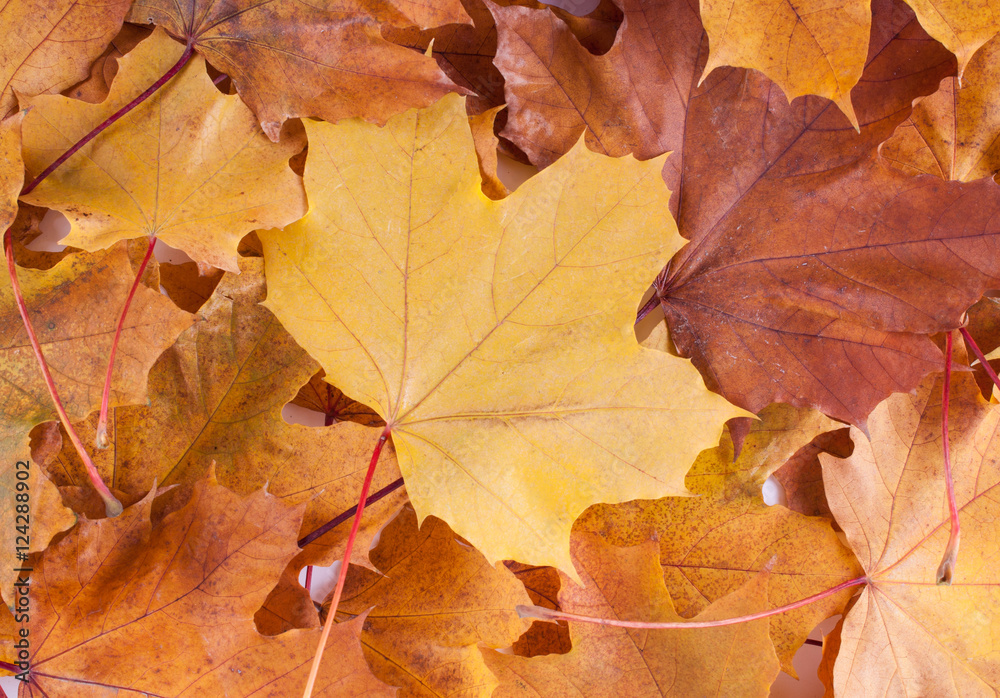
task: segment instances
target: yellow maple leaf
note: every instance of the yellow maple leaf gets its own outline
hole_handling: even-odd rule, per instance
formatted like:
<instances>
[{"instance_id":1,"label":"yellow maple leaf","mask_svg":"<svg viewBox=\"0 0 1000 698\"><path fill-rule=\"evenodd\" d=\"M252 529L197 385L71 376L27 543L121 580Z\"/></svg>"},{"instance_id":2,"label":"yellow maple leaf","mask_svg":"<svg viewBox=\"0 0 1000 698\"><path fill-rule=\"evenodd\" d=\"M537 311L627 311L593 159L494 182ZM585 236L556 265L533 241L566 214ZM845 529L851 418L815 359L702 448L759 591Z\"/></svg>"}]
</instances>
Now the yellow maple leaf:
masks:
<instances>
[{"instance_id":1,"label":"yellow maple leaf","mask_svg":"<svg viewBox=\"0 0 1000 698\"><path fill-rule=\"evenodd\" d=\"M71 231L61 243L94 252L120 240L153 235L197 260L237 273L236 250L240 239L255 228L284 225L300 217L307 208L300 178L287 167L288 159L303 149L305 141L302 132L290 132L276 145L263 134L250 110L235 96L221 95L205 72L204 59L196 55L170 82L86 145L23 199L27 202L61 211L70 219ZM95 105L57 95L21 100L28 109L23 126L24 162L31 176L36 176L68 148L153 83L177 61L185 48L158 29L123 59L107 100Z\"/></svg>"},{"instance_id":2,"label":"yellow maple leaf","mask_svg":"<svg viewBox=\"0 0 1000 698\"><path fill-rule=\"evenodd\" d=\"M683 476L698 451L717 443L724 420L747 414L709 391L689 361L638 346L632 327L639 298L660 267L683 243L667 208L669 193L660 176L664 158L641 162L596 155L580 143L564 158L500 202L484 196L463 99L449 95L430 108L393 117L383 129L358 120L306 125L311 146L305 174L311 207L307 217L282 232L262 232L268 288L267 304L298 342L322 364L330 381L380 414L390 428L409 495L421 519L430 513L442 518L492 560L513 559L571 570L568 543L572 522L591 503L684 494Z\"/></svg>"},{"instance_id":3,"label":"yellow maple leaf","mask_svg":"<svg viewBox=\"0 0 1000 698\"><path fill-rule=\"evenodd\" d=\"M813 94L829 98L839 106L854 127L858 129L858 121L851 102L850 93L861 77L866 62L871 20L871 3L866 0L854 0L833 4L807 0L788 2L784 0L701 0L701 15L710 45L710 55L702 79L717 67L728 65L759 70L781 87L789 101L799 96Z\"/></svg>"}]
</instances>

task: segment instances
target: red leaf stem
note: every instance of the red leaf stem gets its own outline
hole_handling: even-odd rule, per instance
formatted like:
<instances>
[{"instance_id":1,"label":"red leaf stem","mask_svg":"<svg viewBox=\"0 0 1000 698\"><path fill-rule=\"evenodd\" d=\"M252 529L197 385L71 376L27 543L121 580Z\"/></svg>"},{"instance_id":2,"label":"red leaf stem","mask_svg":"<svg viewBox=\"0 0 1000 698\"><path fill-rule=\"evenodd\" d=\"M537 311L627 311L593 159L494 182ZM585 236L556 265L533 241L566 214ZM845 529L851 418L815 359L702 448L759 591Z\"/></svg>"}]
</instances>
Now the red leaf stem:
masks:
<instances>
[{"instance_id":1,"label":"red leaf stem","mask_svg":"<svg viewBox=\"0 0 1000 698\"><path fill-rule=\"evenodd\" d=\"M650 622L600 618L563 612L536 606L517 605L516 610L522 618L533 618L552 621L572 621L627 628L646 629L677 629L718 627L754 621L797 609L830 596L844 589L869 582L867 577L858 577L821 592L792 603L773 609L743 616L726 619L706 621Z\"/></svg>"},{"instance_id":2,"label":"red leaf stem","mask_svg":"<svg viewBox=\"0 0 1000 698\"><path fill-rule=\"evenodd\" d=\"M345 583L351 555L362 517L368 494L381 451L390 434L390 427L386 426L379 438L371 459L359 497L356 515L347 542L337 582L332 599L330 609L320 639L303 694L304 698L311 698L313 689L318 673L324 649L330 633Z\"/></svg>"},{"instance_id":3,"label":"red leaf stem","mask_svg":"<svg viewBox=\"0 0 1000 698\"><path fill-rule=\"evenodd\" d=\"M962 327L960 331L967 344L979 361L988 375L996 386L1000 389L1000 378L990 365L983 352L978 346L966 328Z\"/></svg>"},{"instance_id":4,"label":"red leaf stem","mask_svg":"<svg viewBox=\"0 0 1000 698\"><path fill-rule=\"evenodd\" d=\"M955 498L951 468L949 436L949 409L953 338L950 331L946 336L945 367L943 386L942 422L944 474L949 509L951 530L949 540L936 574L936 581L938 585L951 585L960 542L960 525L957 504Z\"/></svg>"},{"instance_id":5,"label":"red leaf stem","mask_svg":"<svg viewBox=\"0 0 1000 698\"><path fill-rule=\"evenodd\" d=\"M13 237L11 229L7 229L4 238L4 245L9 275L16 303L37 361L61 422L84 464L89 477L92 483L104 502L107 516L114 517L121 513L123 507L106 486L67 415L46 362L28 313L17 275L13 251Z\"/></svg>"},{"instance_id":6,"label":"red leaf stem","mask_svg":"<svg viewBox=\"0 0 1000 698\"><path fill-rule=\"evenodd\" d=\"M102 450L109 446L107 435L107 423L112 376L118 345L126 317L137 288L154 251L156 240L155 236L152 236L145 256L138 270L133 284L127 297L117 325L110 352L108 366L103 391L99 418L95 438L96 446Z\"/></svg>"}]
</instances>

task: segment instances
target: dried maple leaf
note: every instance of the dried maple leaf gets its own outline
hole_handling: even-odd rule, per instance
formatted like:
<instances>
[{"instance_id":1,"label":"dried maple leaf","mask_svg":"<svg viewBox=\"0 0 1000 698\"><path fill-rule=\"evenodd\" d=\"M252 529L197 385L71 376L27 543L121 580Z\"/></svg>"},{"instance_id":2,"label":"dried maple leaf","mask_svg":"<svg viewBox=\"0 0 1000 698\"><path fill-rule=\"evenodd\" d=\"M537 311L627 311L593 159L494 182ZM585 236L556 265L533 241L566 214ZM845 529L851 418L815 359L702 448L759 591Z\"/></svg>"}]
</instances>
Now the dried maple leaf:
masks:
<instances>
[{"instance_id":1,"label":"dried maple leaf","mask_svg":"<svg viewBox=\"0 0 1000 698\"><path fill-rule=\"evenodd\" d=\"M296 630L270 639L254 629L253 615L294 553L303 507L286 504L261 490L245 498L224 489L210 476L196 485L191 501L152 527L149 519L153 493L115 519L81 520L76 529L48 549L36 563L31 578L32 606L29 628L33 650L29 683L20 690L47 696L100 696L110 691L162 696L288 696L300 692L321 630ZM325 665L315 695L393 695L393 691L374 678L358 650L357 640L364 618L351 625L337 627L326 650L340 659Z\"/></svg>"},{"instance_id":2,"label":"dried maple leaf","mask_svg":"<svg viewBox=\"0 0 1000 698\"><path fill-rule=\"evenodd\" d=\"M660 545L660 561L667 587L680 614L690 618L715 601L733 592L771 564L765 585L771 606L785 605L823 591L861 574L855 557L839 542L828 520L803 516L780 506L765 506L760 491L765 478L818 433L838 425L815 412L776 404L761 413L761 421L753 423L738 457L734 459L731 438L724 436L719 447L700 453L685 481L698 498L669 498L590 507L576 523L573 530L597 533L613 545L626 546L641 544L653 530ZM792 657L818 622L840 611L853 590L849 590L769 619L770 635L784 670L793 676Z\"/></svg>"},{"instance_id":3,"label":"dried maple leaf","mask_svg":"<svg viewBox=\"0 0 1000 698\"><path fill-rule=\"evenodd\" d=\"M1000 689L1000 654L990 638L1000 614L1000 567L997 563L996 512L1000 499L1000 407L985 402L970 372L952 374L949 425L952 470L962 529L960 551L951 586L938 586L934 577L951 528L943 478L941 373L927 377L914 394L893 395L877 407L868 421L870 439L853 427L854 453L845 461L821 454L826 492L831 508L868 576L868 585L844 620L833 678L836 695L925 696L992 695Z\"/></svg>"},{"instance_id":4,"label":"dried maple leaf","mask_svg":"<svg viewBox=\"0 0 1000 698\"><path fill-rule=\"evenodd\" d=\"M433 38L433 55L444 72L457 84L474 92L467 101L467 109L472 116L504 104L504 79L492 62L497 54L497 28L493 17L482 0L463 0L463 5L473 21L472 25L451 25L432 30L421 30L414 28L385 27L382 34L392 42L423 51ZM567 24L583 45L594 53L605 53L614 41L621 18L621 13L611 0L603 0L598 8L587 17L577 17L561 9L530 0L499 0L497 4L504 6L517 5L522 7L549 10Z\"/></svg>"},{"instance_id":5,"label":"dried maple leaf","mask_svg":"<svg viewBox=\"0 0 1000 698\"><path fill-rule=\"evenodd\" d=\"M410 497L420 517L435 513L491 560L513 559L569 569L568 535L574 519L590 503L685 493L681 477L699 450L717 440L724 420L744 414L707 390L689 362L638 346L632 328L636 304L659 262L682 243L665 211L669 194L659 177L660 161L615 160L589 152L580 143L568 156L497 203L484 197L463 99L451 95L429 109L399 115L382 129L355 119L335 125L307 123L311 145L305 173L311 206L306 218L280 232L262 232L268 283L267 306L340 388L372 408L387 421Z\"/></svg>"},{"instance_id":6,"label":"dried maple leaf","mask_svg":"<svg viewBox=\"0 0 1000 698\"><path fill-rule=\"evenodd\" d=\"M593 56L564 22L551 11L518 7L501 7L487 3L498 24L497 67L506 79L505 94L510 116L501 134L523 150L535 165L547 166L570 149L584 131L589 148L617 157L631 152L642 160L682 148L686 107L697 76L696 70L703 44L703 32L696 3L686 0L623 0L623 23L613 46L605 55ZM668 187L675 191L679 178L678 157L669 159L664 173Z\"/></svg>"},{"instance_id":7,"label":"dried maple leaf","mask_svg":"<svg viewBox=\"0 0 1000 698\"><path fill-rule=\"evenodd\" d=\"M829 98L843 111L854 126L859 125L851 103L851 91L861 76L864 67L871 24L871 0L847 0L836 4L813 0L801 0L793 4L782 0L704 0L701 5L701 16L711 47L704 75L721 66L745 67L761 71L783 90L789 101L801 95L816 95Z\"/></svg>"},{"instance_id":8,"label":"dried maple leaf","mask_svg":"<svg viewBox=\"0 0 1000 698\"><path fill-rule=\"evenodd\" d=\"M231 77L240 95L257 116L266 135L277 143L283 123L289 118L311 116L333 121L357 115L383 124L389 116L410 107L426 105L453 90L461 90L441 72L432 58L388 42L380 36L380 24L425 26L470 21L458 0L428 3L411 0L346 0L320 5L287 0L221 2L206 0L179 4L170 0L138 0L127 18L132 22L157 24L176 37L189 37L196 51L204 55L215 67Z\"/></svg>"},{"instance_id":9,"label":"dried maple leaf","mask_svg":"<svg viewBox=\"0 0 1000 698\"><path fill-rule=\"evenodd\" d=\"M191 485L215 461L220 482L244 495L267 484L269 493L292 502L309 501L301 534L306 535L356 503L358 483L363 477L371 447L381 429L345 421L329 428L314 428L285 422L281 409L315 373L317 365L289 336L270 312L259 304L265 295L262 258L240 258L241 275L227 274L208 303L200 310L200 318L158 361L149 374L151 398L148 406L122 407L114 410L108 433L115 448L95 453L93 458L104 479L117 489L136 496L154 483ZM299 561L303 564L331 564L342 552L347 530L336 529ZM61 486L84 482L85 473L73 449L66 444L59 463L49 468ZM370 510L363 537L370 539L394 510L390 502ZM383 463L374 485L379 488L400 477L391 452ZM77 428L86 443L94 431L94 419ZM366 564L368 546L358 546L354 561Z\"/></svg>"},{"instance_id":10,"label":"dried maple leaf","mask_svg":"<svg viewBox=\"0 0 1000 698\"><path fill-rule=\"evenodd\" d=\"M123 244L101 253L71 255L49 271L18 270L21 288L43 352L56 380L62 401L70 417L78 420L99 406L107 356L117 323L117 307L104 299L125 297L133 275ZM0 290L0 334L4 338L0 358L0 383L3 387L0 427L0 523L4 524L0 540L4 562L0 576L0 589L6 590L13 576L16 528L19 523L17 493L18 471L29 470L30 503L31 549L43 549L53 534L71 524L74 516L62 507L57 491L43 475L30 472L39 468L38 462L26 468L15 465L30 462L28 434L34 425L56 418L56 412L19 315L8 276L3 273ZM155 358L192 322L192 316L175 308L165 297L142 286L133 300L135 313L123 329L120 342L121 354L113 375L112 401L118 405L145 401L147 374Z\"/></svg>"},{"instance_id":11,"label":"dried maple leaf","mask_svg":"<svg viewBox=\"0 0 1000 698\"><path fill-rule=\"evenodd\" d=\"M416 514L407 507L385 529L370 558L382 575L360 568L352 568L336 619L367 615L361 641L366 659L377 677L388 684L401 686L400 696L436 696L455 695L475 688L479 695L488 695L498 682L489 671L477 646L509 647L530 625L519 617L514 607L531 602L520 582L502 565L490 565L479 552L459 543L447 525L435 518L427 518L418 529Z\"/></svg>"},{"instance_id":12,"label":"dried maple leaf","mask_svg":"<svg viewBox=\"0 0 1000 698\"><path fill-rule=\"evenodd\" d=\"M5 116L18 105L15 90L23 96L59 92L86 78L92 63L116 35L131 4L130 0L111 0L97 4L71 0L46 0L40 3L23 0L13 0L0 7L0 36L7 38L0 53L0 117Z\"/></svg>"},{"instance_id":13,"label":"dried maple leaf","mask_svg":"<svg viewBox=\"0 0 1000 698\"><path fill-rule=\"evenodd\" d=\"M237 97L220 94L205 73L203 59L195 57L179 74L147 100L95 138L49 176L24 199L30 203L60 210L70 219L71 233L61 242L91 251L104 248L119 240L153 235L197 260L231 271L237 271L236 248L243 235L258 227L281 226L303 215L307 208L300 178L287 167L288 159L304 148L304 135L296 129L274 145L260 131L252 114ZM120 69L107 100L95 105L58 95L35 97L24 102L30 108L24 120L24 158L29 173L36 176L69 147L146 88L174 63L184 49L159 29L120 61Z\"/></svg>"},{"instance_id":14,"label":"dried maple leaf","mask_svg":"<svg viewBox=\"0 0 1000 698\"><path fill-rule=\"evenodd\" d=\"M764 695L779 672L778 661L768 639L768 624L762 620L722 627L672 630L635 630L578 623L569 626L574 649L566 654L524 658L483 649L485 661L502 684L492 695L500 698L515 696L703 696L707 695L746 696ZM583 588L564 577L558 601L565 611L593 616L646 621L680 621L664 583L654 540L629 548L614 547L593 533L573 532L573 549ZM756 575L733 592L711 604L695 618L704 621L733 617L764 610L768 605L765 577Z\"/></svg>"},{"instance_id":15,"label":"dried maple leaf","mask_svg":"<svg viewBox=\"0 0 1000 698\"><path fill-rule=\"evenodd\" d=\"M896 23L879 25L873 38L868 68L852 96L862 128L858 136L834 104L808 97L790 106L767 78L742 69L716 70L690 99L679 204L679 227L692 241L670 263L655 284L678 352L691 357L708 381L732 401L754 412L775 401L814 407L845 422L863 425L868 412L891 392L912 390L922 376L944 364L939 350L922 334L961 326L965 310L988 288L1000 286L1000 257L993 253L1000 233L994 216L1000 205L1000 190L989 180L967 185L905 175L880 163L874 150L908 114L913 97L932 91L954 64L938 43L930 41L907 12L880 4L875 14ZM748 143L743 133L759 134Z\"/></svg>"},{"instance_id":16,"label":"dried maple leaf","mask_svg":"<svg viewBox=\"0 0 1000 698\"><path fill-rule=\"evenodd\" d=\"M1000 111L994 101L996 86L1000 81L1000 39L994 39L980 49L969 64L961 81L956 77L946 77L937 92L915 102L912 114L898 126L893 136L880 147L880 153L895 166L905 171L935 175L942 178L967 182L995 174L1000 167Z\"/></svg>"}]
</instances>

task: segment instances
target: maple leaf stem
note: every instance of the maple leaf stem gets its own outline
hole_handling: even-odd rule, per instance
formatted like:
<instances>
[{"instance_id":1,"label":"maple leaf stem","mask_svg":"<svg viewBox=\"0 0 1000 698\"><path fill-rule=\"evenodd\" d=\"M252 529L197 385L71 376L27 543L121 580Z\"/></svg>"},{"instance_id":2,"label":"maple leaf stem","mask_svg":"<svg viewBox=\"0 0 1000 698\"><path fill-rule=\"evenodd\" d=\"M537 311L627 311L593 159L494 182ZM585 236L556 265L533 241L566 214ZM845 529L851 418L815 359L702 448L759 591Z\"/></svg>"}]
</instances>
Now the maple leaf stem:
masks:
<instances>
[{"instance_id":1,"label":"maple leaf stem","mask_svg":"<svg viewBox=\"0 0 1000 698\"><path fill-rule=\"evenodd\" d=\"M26 195L32 191L51 173L94 138L148 98L180 71L192 57L194 48L193 42L189 40L184 51L179 60L148 88L134 99L109 117L83 137L47 167L27 185L22 189L21 196Z\"/></svg>"},{"instance_id":2,"label":"maple leaf stem","mask_svg":"<svg viewBox=\"0 0 1000 698\"><path fill-rule=\"evenodd\" d=\"M107 488L66 413L29 317L26 304L18 280L14 258L12 229L7 229L4 238L4 245L7 262L7 267L16 303L24 326L50 395L54 403L59 418L85 466L90 480L104 502L107 516L114 517L121 513L123 509L121 504Z\"/></svg>"},{"instance_id":3,"label":"maple leaf stem","mask_svg":"<svg viewBox=\"0 0 1000 698\"><path fill-rule=\"evenodd\" d=\"M312 565L306 566L306 573L304 587L307 591L311 590L311 585L313 569Z\"/></svg>"},{"instance_id":4,"label":"maple leaf stem","mask_svg":"<svg viewBox=\"0 0 1000 698\"><path fill-rule=\"evenodd\" d=\"M966 328L963 327L959 329L967 344L979 361L988 375L996 386L1000 389L1000 378L990 365L983 352L978 346Z\"/></svg>"},{"instance_id":5,"label":"maple leaf stem","mask_svg":"<svg viewBox=\"0 0 1000 698\"><path fill-rule=\"evenodd\" d=\"M330 633L345 583L351 555L362 517L368 494L382 449L390 434L391 427L386 426L379 438L375 448L361 489L357 511L346 545L342 562L327 618L324 625L317 650L314 658L303 694L304 698L311 698L313 689L318 673L324 649Z\"/></svg>"},{"instance_id":6,"label":"maple leaf stem","mask_svg":"<svg viewBox=\"0 0 1000 698\"><path fill-rule=\"evenodd\" d=\"M639 323L654 309L659 305L661 301L658 294L655 291L650 298L637 312L635 323Z\"/></svg>"},{"instance_id":7,"label":"maple leaf stem","mask_svg":"<svg viewBox=\"0 0 1000 698\"><path fill-rule=\"evenodd\" d=\"M348 519L355 515L358 508L356 504L333 519L315 530L298 541L299 548L303 548ZM370 495L365 501L365 507L380 500L403 485L403 480L400 478Z\"/></svg>"},{"instance_id":8,"label":"maple leaf stem","mask_svg":"<svg viewBox=\"0 0 1000 698\"><path fill-rule=\"evenodd\" d=\"M0 669L8 671L15 674L19 673L22 671L20 668L13 664L2 661L0 661Z\"/></svg>"},{"instance_id":9,"label":"maple leaf stem","mask_svg":"<svg viewBox=\"0 0 1000 698\"><path fill-rule=\"evenodd\" d=\"M867 575L844 582L824 591L780 607L752 614L732 618L709 621L645 622L593 617L563 612L536 606L517 605L516 610L520 617L554 621L576 621L608 626L641 629L686 629L719 627L754 621L797 609L828 597L850 587L868 583Z\"/></svg>"},{"instance_id":10,"label":"maple leaf stem","mask_svg":"<svg viewBox=\"0 0 1000 698\"><path fill-rule=\"evenodd\" d=\"M156 236L151 236L148 248L136 275L120 316L112 343L103 391L99 419L96 431L95 440L96 446L102 450L109 446L107 435L107 424L112 376L118 345L128 311L142 277L153 254L156 242Z\"/></svg>"},{"instance_id":11,"label":"maple leaf stem","mask_svg":"<svg viewBox=\"0 0 1000 698\"><path fill-rule=\"evenodd\" d=\"M955 497L951 467L949 435L949 415L950 387L953 341L952 332L946 334L945 368L942 393L943 397L942 408L942 424L943 446L944 473L950 516L950 524L951 528L949 540L937 571L936 581L938 585L950 585L953 577L960 541L960 524L957 505Z\"/></svg>"}]
</instances>

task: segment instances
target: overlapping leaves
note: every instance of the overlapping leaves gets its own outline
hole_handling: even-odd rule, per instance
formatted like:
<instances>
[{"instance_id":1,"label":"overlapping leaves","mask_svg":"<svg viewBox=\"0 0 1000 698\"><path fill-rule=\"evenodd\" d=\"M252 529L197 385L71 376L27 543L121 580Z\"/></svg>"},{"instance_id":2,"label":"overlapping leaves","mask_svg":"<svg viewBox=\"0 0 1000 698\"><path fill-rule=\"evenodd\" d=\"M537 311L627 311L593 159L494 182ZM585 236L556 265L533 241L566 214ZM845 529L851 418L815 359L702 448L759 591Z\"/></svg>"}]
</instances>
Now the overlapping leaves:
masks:
<instances>
[{"instance_id":1,"label":"overlapping leaves","mask_svg":"<svg viewBox=\"0 0 1000 698\"><path fill-rule=\"evenodd\" d=\"M1000 689L996 635L997 414L982 368L954 375L949 436L964 536L952 586L933 584L948 525L940 452L940 350L928 335L968 323L988 354L998 345L992 300L966 310L1000 282L998 219L995 14L959 0L790 5L760 1L608 0L584 19L526 0L177 3L138 0L128 17L158 29L129 28L107 49L128 7L111 1L98 8L53 0L33 15L18 1L0 11L11 44L0 50L0 108L25 107L0 128L0 219L11 225L22 180L20 130L30 176L150 84L190 48L197 55L164 88L94 139L25 199L66 213L75 249L18 273L42 347L72 419L89 436L112 334L136 261L124 238L162 238L200 263L147 269L125 321L112 383L112 447L94 460L129 507L119 518L93 521L81 464L51 425L28 432L55 415L8 288L0 374L4 385L0 594L10 603L17 460L30 461L33 666L22 694L289 695L301 692L321 618L298 579L301 567L341 556L346 526L299 550L295 539L355 504L368 455L384 426L393 440L375 474L376 490L402 475L407 486L367 510L316 695L366 694L621 695L763 694L819 619L850 609L827 644L823 670L835 695L987 695ZM576 625L546 635L515 616L528 584L534 601L582 613L639 620L723 619L823 596L782 615L717 629L657 631ZM632 324L648 284L668 320L653 351L636 343ZM497 147L546 169L512 194L498 174ZM27 246L44 209L22 211L13 250L27 265L41 262ZM760 484L782 465L791 509L763 505ZM0 607L1 660L14 661L15 619ZM316 428L286 423L287 402L319 412ZM724 420L745 414L704 385L760 417L731 423L716 449Z\"/></svg>"}]
</instances>

